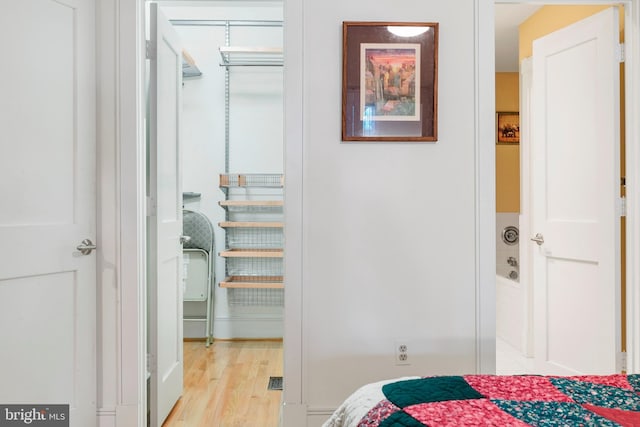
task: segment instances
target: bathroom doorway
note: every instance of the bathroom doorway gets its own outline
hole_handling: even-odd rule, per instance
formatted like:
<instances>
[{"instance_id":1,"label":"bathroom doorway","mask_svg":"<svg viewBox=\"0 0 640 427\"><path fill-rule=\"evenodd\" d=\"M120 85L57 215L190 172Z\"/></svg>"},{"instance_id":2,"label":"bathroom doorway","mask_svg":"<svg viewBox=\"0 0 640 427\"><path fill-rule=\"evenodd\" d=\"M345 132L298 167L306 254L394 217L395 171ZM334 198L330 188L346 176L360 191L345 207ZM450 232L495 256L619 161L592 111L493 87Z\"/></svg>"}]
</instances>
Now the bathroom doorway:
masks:
<instances>
[{"instance_id":1,"label":"bathroom doorway","mask_svg":"<svg viewBox=\"0 0 640 427\"><path fill-rule=\"evenodd\" d=\"M523 4L495 4L496 40L496 132L502 127L509 125L514 129L514 138L503 138L496 133L496 342L496 368L498 373L521 372L531 370L531 364L527 357L532 357L528 350L526 298L527 280L521 280L523 267L520 256L520 246L525 241L522 237L520 186L521 170L520 166L522 129L519 115L521 102L520 97L519 25L543 6L523 3Z\"/></svg>"},{"instance_id":2,"label":"bathroom doorway","mask_svg":"<svg viewBox=\"0 0 640 427\"><path fill-rule=\"evenodd\" d=\"M535 230L529 230L531 195L529 173L530 158L535 147L529 144L530 88L532 66L528 59L521 60L518 72L502 72L498 66L498 54L497 52L496 73L496 110L501 111L505 104L505 94L510 95L512 100L519 98L515 105L519 109L510 111L520 112L519 129L524 144L512 145L508 147L497 144L496 149L497 231L496 302L497 336L499 344L506 342L515 355L520 356L520 361L531 362L527 357L538 356L537 370L541 370L540 353L548 354L548 350L542 353L543 346L549 346L548 341L540 341L538 354L535 350L533 337L536 326L533 321L533 311L537 310L533 304L533 285L532 276L534 268L540 268L540 264L532 264L534 257L531 240L535 240L540 245L544 244L543 236L533 236ZM544 19L545 13L553 12L554 16L563 18L565 23L555 26L560 28L589 17L610 7L606 5L594 6L545 6L536 11L520 29L520 34L524 36L524 40L520 40L520 58L527 58L530 54L530 41L556 30L554 29L541 30L535 19ZM604 277L599 281L613 284L609 295L599 300L600 311L609 306L603 301L611 299L611 311L609 332L612 336L610 344L603 347L609 348L609 360L612 366L620 366L617 353L624 350L624 333L621 329L626 320L618 314L625 305L619 299L615 302L618 292L624 294L624 281L618 289L614 278L607 275L608 279ZM501 255L501 245L504 241L506 227L499 221L504 215L501 211L501 197L506 198L508 196L515 200L513 204L517 216L520 239L519 257L515 259ZM500 366L501 350L497 349L498 372L511 373L514 368L523 372L534 365L528 363L506 367ZM515 178L510 181L522 181L522 185L518 184L510 194L504 189L505 169L514 171ZM616 182L619 178L616 173L599 177L600 182L613 182L611 210L615 207L614 200L618 191ZM518 281L504 279L506 275L501 274L501 263L520 268L512 276L518 277ZM497 27L500 14L508 15L514 11L509 9L512 5L500 4L495 6ZM613 244L612 252L619 253L623 251L624 245ZM555 285L548 294L544 301L551 301L551 295L560 289ZM619 260L611 269L611 276L617 270L622 270ZM619 122L613 121L612 131L620 130ZM614 240L624 236L624 228L620 234L614 233ZM543 246L544 258L552 254ZM616 58L611 62L616 64L615 81L618 75ZM615 30L611 34L617 39L619 31ZM614 101L612 109L617 110L618 101ZM623 170L624 156L621 156L621 169ZM512 6L516 8L528 6L524 4ZM617 258L624 260L624 252ZM575 282L565 279L562 283ZM594 265L606 265L599 261ZM497 29L496 38L501 37ZM619 279L618 272L614 275ZM571 350L565 356L570 356ZM574 190L582 191L579 187ZM539 319L538 323L545 321Z\"/></svg>"},{"instance_id":3,"label":"bathroom doorway","mask_svg":"<svg viewBox=\"0 0 640 427\"><path fill-rule=\"evenodd\" d=\"M516 139L499 139L496 134L496 342L496 369L498 373L508 373L530 369L527 358L534 355L528 352L526 292L527 286L526 276L522 280L522 274L528 266L522 264L520 253L522 230L520 222L521 213L520 186L520 165L522 129L519 116L521 102L520 95L519 25L543 6L521 3L519 4L496 4L496 65L496 133L500 125L508 124L514 127Z\"/></svg>"}]
</instances>

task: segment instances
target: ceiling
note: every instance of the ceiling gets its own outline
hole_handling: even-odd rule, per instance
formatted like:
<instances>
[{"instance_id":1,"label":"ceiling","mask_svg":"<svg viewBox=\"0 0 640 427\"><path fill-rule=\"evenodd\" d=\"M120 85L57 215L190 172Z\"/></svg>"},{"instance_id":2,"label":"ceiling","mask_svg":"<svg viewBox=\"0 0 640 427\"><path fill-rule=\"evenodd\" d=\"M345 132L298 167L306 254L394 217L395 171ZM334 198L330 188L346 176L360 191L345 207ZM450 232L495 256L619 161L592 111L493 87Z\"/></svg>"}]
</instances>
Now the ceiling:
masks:
<instances>
[{"instance_id":1,"label":"ceiling","mask_svg":"<svg viewBox=\"0 0 640 427\"><path fill-rule=\"evenodd\" d=\"M519 57L518 53L519 47L518 26L532 14L542 5L524 4L495 4L495 36L496 40L495 49L496 60L495 65L496 72L519 72Z\"/></svg>"}]
</instances>

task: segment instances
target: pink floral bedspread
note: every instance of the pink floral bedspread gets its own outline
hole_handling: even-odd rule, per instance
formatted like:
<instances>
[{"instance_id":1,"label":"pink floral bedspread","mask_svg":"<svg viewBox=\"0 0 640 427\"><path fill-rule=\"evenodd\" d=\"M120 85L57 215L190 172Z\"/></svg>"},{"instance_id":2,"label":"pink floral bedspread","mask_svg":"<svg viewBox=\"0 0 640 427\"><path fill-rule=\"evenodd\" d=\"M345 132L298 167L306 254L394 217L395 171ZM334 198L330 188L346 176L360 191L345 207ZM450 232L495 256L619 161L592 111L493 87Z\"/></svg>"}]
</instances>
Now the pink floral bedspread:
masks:
<instances>
[{"instance_id":1,"label":"pink floral bedspread","mask_svg":"<svg viewBox=\"0 0 640 427\"><path fill-rule=\"evenodd\" d=\"M569 377L526 375L501 376L489 375L414 377L369 384L359 389L340 406L323 427L396 427L449 426L454 427L477 426L582 426L607 427L611 426L640 427L640 375L628 375L619 374L604 376L577 376Z\"/></svg>"}]
</instances>

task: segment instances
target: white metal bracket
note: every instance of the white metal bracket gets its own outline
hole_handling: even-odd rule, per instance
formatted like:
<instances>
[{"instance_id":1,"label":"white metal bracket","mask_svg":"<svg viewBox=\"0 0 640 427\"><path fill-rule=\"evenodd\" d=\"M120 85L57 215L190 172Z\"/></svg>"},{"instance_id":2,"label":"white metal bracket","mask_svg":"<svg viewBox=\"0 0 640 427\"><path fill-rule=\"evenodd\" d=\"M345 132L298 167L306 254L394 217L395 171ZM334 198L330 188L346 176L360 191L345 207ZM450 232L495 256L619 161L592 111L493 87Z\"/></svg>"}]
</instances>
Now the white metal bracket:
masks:
<instances>
[{"instance_id":1,"label":"white metal bracket","mask_svg":"<svg viewBox=\"0 0 640 427\"><path fill-rule=\"evenodd\" d=\"M156 202L154 198L148 196L147 198L146 196L146 215L149 216L155 216L156 214Z\"/></svg>"},{"instance_id":2,"label":"white metal bracket","mask_svg":"<svg viewBox=\"0 0 640 427\"><path fill-rule=\"evenodd\" d=\"M157 56L157 48L155 44L155 43L150 40L146 40L145 45L145 53L146 59L154 60Z\"/></svg>"},{"instance_id":3,"label":"white metal bracket","mask_svg":"<svg viewBox=\"0 0 640 427\"><path fill-rule=\"evenodd\" d=\"M153 373L157 370L156 369L155 358L153 354L149 353L147 354L146 363L147 377L148 377Z\"/></svg>"},{"instance_id":4,"label":"white metal bracket","mask_svg":"<svg viewBox=\"0 0 640 427\"><path fill-rule=\"evenodd\" d=\"M620 367L620 371L625 372L627 371L627 353L625 352L619 352L618 355L618 366Z\"/></svg>"},{"instance_id":5,"label":"white metal bracket","mask_svg":"<svg viewBox=\"0 0 640 427\"><path fill-rule=\"evenodd\" d=\"M617 208L618 216L622 217L626 217L627 212L626 199L625 197L622 197L618 198L618 204Z\"/></svg>"}]
</instances>

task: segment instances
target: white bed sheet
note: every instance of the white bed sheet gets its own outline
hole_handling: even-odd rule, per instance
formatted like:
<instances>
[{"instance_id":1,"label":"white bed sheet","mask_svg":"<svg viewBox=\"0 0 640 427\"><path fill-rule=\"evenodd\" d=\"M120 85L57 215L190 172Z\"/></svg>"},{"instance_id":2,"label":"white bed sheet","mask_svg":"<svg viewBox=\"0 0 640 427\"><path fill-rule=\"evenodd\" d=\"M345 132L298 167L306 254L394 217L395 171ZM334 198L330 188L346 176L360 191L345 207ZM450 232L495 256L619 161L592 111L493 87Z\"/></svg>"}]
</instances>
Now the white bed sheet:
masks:
<instances>
[{"instance_id":1,"label":"white bed sheet","mask_svg":"<svg viewBox=\"0 0 640 427\"><path fill-rule=\"evenodd\" d=\"M322 427L356 427L361 419L378 403L385 398L381 388L386 384L404 380L418 379L418 376L406 376L408 377L395 378L368 384L361 387L353 393L337 408L329 419L324 423Z\"/></svg>"}]
</instances>

